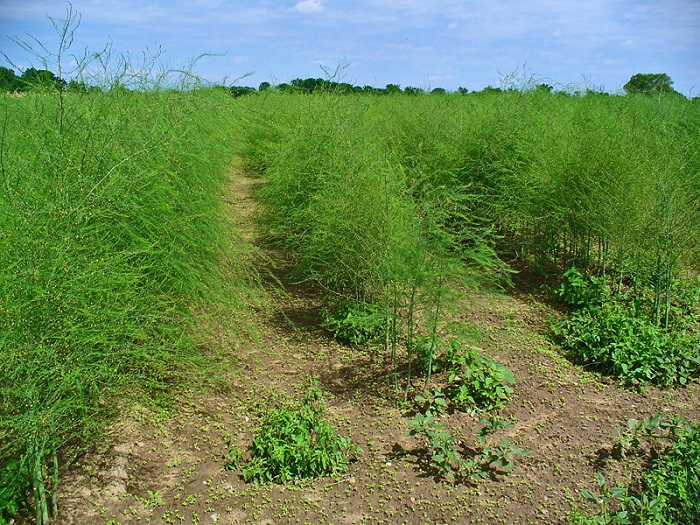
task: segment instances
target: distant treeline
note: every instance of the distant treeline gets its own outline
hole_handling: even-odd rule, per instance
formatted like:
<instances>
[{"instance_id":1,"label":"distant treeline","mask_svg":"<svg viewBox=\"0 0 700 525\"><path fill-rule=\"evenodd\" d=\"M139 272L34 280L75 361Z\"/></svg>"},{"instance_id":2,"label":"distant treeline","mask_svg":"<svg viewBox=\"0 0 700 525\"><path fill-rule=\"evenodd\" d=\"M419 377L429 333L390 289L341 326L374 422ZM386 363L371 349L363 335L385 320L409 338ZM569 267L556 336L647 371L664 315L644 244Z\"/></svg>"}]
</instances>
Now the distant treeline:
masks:
<instances>
[{"instance_id":1,"label":"distant treeline","mask_svg":"<svg viewBox=\"0 0 700 525\"><path fill-rule=\"evenodd\" d=\"M297 78L287 83L273 85L268 82L262 82L258 88L242 86L232 86L228 88L235 97L251 94L258 92L274 91L284 93L308 93L321 92L346 93L395 94L401 93L409 95L429 94L434 95L440 95L452 93L463 94L471 93L466 87L460 87L454 92L438 87L428 90L419 87L407 86L402 88L399 84L388 84L383 88L367 85L361 86L319 78ZM665 73L634 74L623 88L626 93L661 93L682 95L673 88L673 80ZM489 93L508 91L535 90L542 92L572 94L570 90L557 91L554 86L546 83L532 83L525 86L503 88L487 86L480 92ZM589 93L608 94L601 91L585 89L574 94L585 94Z\"/></svg>"},{"instance_id":2,"label":"distant treeline","mask_svg":"<svg viewBox=\"0 0 700 525\"><path fill-rule=\"evenodd\" d=\"M438 87L428 90L419 87L407 86L402 88L399 84L388 84L383 88L367 85L361 86L320 78L296 78L287 83L272 84L268 82L262 82L257 88L248 86L219 86L223 89L227 89L235 97L272 91L282 93L307 93L330 92L341 94L367 93L372 94L399 94L416 95L423 94L440 95L453 93L466 95L471 92L466 88L460 87L454 92ZM85 93L102 90L102 87L91 85L83 81L73 80L67 81L44 69L27 68L19 75L7 67L0 66L0 92L25 92L40 89L54 89ZM673 82L666 73L634 74L623 88L626 93L663 93L684 96L672 88ZM552 93L572 94L570 90L556 91L553 85L544 83L526 85L526 89ZM487 86L481 92L487 93L524 90L522 86L506 88ZM586 88L583 92L577 91L573 94L609 94L604 92ZM128 89L128 87L120 84L119 89Z\"/></svg>"},{"instance_id":3,"label":"distant treeline","mask_svg":"<svg viewBox=\"0 0 700 525\"><path fill-rule=\"evenodd\" d=\"M32 67L25 69L19 77L13 70L0 65L0 91L5 92L24 92L38 89L57 89L61 90L66 89L80 91L96 90L98 88L87 86L84 82L80 82L73 80L67 82L50 71L43 69L36 69Z\"/></svg>"},{"instance_id":4,"label":"distant treeline","mask_svg":"<svg viewBox=\"0 0 700 525\"><path fill-rule=\"evenodd\" d=\"M233 86L229 88L234 96L239 96L259 92L263 92L271 90L284 93L310 93L319 92L352 93L389 94L402 93L413 95L426 93L437 94L445 94L449 92L445 89L438 87L428 91L422 88L407 86L403 88L397 84L388 84L383 88L367 85L361 86L319 78L296 78L287 83L273 85L268 82L262 82L257 90L253 87ZM456 92L464 94L469 92L467 88L461 87ZM488 90L500 91L500 88L489 87Z\"/></svg>"},{"instance_id":5,"label":"distant treeline","mask_svg":"<svg viewBox=\"0 0 700 525\"><path fill-rule=\"evenodd\" d=\"M310 78L304 79L298 78L292 80L288 83L272 84L268 82L262 82L258 88L245 86L219 86L224 89L228 89L234 97L269 91L288 93L309 93L319 92L387 94L402 93L416 95L429 92L422 88L408 86L403 88L397 84L387 84L385 88L380 88L372 86L358 86L342 82L337 82L320 78ZM28 68L18 75L11 69L0 65L0 92L25 92L40 89L54 89L81 92L100 91L104 88L81 81L73 80L67 81L57 76L53 72L43 69ZM449 92L443 88L433 88L429 93L434 94L445 94ZM468 94L469 90L460 86L456 93ZM488 86L484 91L501 91L501 89ZM540 87L551 91L552 87L544 85ZM128 87L121 84L119 87L123 89Z\"/></svg>"}]
</instances>

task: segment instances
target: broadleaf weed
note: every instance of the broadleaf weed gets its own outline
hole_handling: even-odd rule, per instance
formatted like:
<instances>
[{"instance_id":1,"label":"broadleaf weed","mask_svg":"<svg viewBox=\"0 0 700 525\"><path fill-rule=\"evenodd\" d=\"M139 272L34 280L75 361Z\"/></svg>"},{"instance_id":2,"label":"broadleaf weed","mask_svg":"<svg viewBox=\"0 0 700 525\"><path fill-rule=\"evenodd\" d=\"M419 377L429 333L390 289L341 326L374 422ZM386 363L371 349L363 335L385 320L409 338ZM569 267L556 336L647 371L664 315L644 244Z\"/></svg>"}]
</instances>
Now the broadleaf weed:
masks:
<instances>
[{"instance_id":1,"label":"broadleaf weed","mask_svg":"<svg viewBox=\"0 0 700 525\"><path fill-rule=\"evenodd\" d=\"M231 449L228 468L235 468L239 464L245 480L257 483L287 483L296 479L312 478L330 475L344 471L361 451L350 439L337 434L334 428L325 418L325 405L320 389L311 386L301 404L286 403L263 414L256 434L250 448L250 460L242 462L240 453L236 448Z\"/></svg>"}]
</instances>

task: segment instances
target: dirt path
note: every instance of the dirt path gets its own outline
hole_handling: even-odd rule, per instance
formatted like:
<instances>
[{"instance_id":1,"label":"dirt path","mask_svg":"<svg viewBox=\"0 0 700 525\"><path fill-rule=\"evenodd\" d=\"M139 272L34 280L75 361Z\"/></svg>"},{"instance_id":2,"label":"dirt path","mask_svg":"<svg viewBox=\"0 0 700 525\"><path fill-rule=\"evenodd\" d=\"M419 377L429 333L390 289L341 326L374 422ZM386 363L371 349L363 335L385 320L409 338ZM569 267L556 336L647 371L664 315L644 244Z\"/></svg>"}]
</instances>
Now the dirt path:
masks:
<instances>
[{"instance_id":1,"label":"dirt path","mask_svg":"<svg viewBox=\"0 0 700 525\"><path fill-rule=\"evenodd\" d=\"M566 516L582 488L592 489L598 468L610 479L624 481L625 464L608 458L616 425L661 411L700 420L699 385L676 391L650 390L644 394L630 392L579 369L560 357L542 333L552 312L527 295L472 294L463 300L458 320L470 330L472 342L513 371L517 379L516 396L502 414L515 422L507 438L532 451L530 456L518 461L512 474L498 475L479 484L454 484L432 478L420 468L425 461L423 443L405 435L409 426L385 359L362 350L340 346L319 329L319 301L307 288L291 286L284 280L289 261L261 246L285 290L271 290L273 307L260 318L262 340L237 352L236 372L229 377L227 387L217 392L181 394L178 410L160 414L137 406L111 429L103 446L82 458L64 478L60 500L61 515L57 523L81 525L141 523L160 524L432 524L436 523L485 524L568 523ZM250 443L256 415L274 392L301 397L309 378L316 378L327 397L330 417L341 433L349 436L365 451L344 476L287 486L257 486L244 483L239 472L224 469L228 442L244 447ZM248 241L259 245L253 219L256 208L252 193L259 182L235 170L230 188L231 217ZM455 435L467 441L477 424L473 417L458 414L449 422Z\"/></svg>"}]
</instances>

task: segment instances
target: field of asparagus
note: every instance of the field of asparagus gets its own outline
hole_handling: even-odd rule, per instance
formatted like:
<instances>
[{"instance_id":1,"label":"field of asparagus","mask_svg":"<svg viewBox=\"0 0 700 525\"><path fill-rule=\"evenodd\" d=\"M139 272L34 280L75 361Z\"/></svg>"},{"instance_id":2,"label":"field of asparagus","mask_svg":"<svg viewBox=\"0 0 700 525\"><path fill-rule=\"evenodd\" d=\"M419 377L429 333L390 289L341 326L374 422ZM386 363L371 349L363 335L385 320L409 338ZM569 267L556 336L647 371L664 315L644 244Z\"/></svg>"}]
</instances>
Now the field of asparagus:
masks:
<instances>
[{"instance_id":1,"label":"field of asparagus","mask_svg":"<svg viewBox=\"0 0 700 525\"><path fill-rule=\"evenodd\" d=\"M279 93L272 89L235 98L224 88L128 90L118 87L96 91L47 90L2 96L0 108L0 524L270 523L607 523L691 524L700 521L700 110L700 101L677 96L571 94L525 89L475 93L407 94Z\"/></svg>"}]
</instances>

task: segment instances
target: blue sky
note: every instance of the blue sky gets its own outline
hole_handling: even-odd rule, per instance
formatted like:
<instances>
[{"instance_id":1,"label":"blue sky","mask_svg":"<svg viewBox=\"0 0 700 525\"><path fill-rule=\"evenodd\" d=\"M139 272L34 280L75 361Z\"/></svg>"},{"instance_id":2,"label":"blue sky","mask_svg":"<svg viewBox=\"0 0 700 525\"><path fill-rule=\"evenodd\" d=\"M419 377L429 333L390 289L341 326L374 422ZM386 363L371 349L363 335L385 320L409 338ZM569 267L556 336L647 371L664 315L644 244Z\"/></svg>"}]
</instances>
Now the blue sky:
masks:
<instances>
[{"instance_id":1,"label":"blue sky","mask_svg":"<svg viewBox=\"0 0 700 525\"><path fill-rule=\"evenodd\" d=\"M588 87L615 92L635 73L668 73L675 82L674 87L685 95L700 96L700 0L354 0L231 0L161 0L151 1L113 0L71 0L82 19L70 51L81 56L86 48L95 53L110 43L113 49L136 59L161 47L163 65L178 67L207 52L222 56L205 56L195 63L194 72L211 81L229 83L247 74L238 84L258 87L261 82L287 82L294 78L325 77L323 68L333 71L342 64L342 82L383 87L389 83L412 87L480 90L489 85L498 87L506 76L513 75L520 81L530 78L560 87ZM64 18L67 4L58 0L0 0L0 49L20 68L30 64L26 54L10 39L32 36L52 51L57 50L57 37L48 16Z\"/></svg>"}]
</instances>

